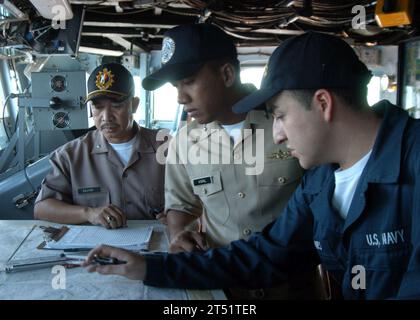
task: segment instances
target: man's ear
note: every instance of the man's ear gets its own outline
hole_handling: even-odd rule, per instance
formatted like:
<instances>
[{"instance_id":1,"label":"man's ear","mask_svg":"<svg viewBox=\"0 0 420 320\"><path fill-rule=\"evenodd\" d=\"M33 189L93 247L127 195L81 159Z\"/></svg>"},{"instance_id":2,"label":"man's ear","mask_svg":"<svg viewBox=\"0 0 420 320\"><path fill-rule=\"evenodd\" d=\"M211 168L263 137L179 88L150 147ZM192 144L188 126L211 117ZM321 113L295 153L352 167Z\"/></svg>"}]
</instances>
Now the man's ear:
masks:
<instances>
[{"instance_id":1,"label":"man's ear","mask_svg":"<svg viewBox=\"0 0 420 320\"><path fill-rule=\"evenodd\" d=\"M138 97L133 97L132 100L132 112L133 114L136 113L137 110L139 105L139 101L140 101Z\"/></svg>"},{"instance_id":2,"label":"man's ear","mask_svg":"<svg viewBox=\"0 0 420 320\"><path fill-rule=\"evenodd\" d=\"M232 64L230 63L225 63L220 67L220 71L222 76L222 78L227 88L233 86L236 80L236 73L234 68Z\"/></svg>"},{"instance_id":3,"label":"man's ear","mask_svg":"<svg viewBox=\"0 0 420 320\"><path fill-rule=\"evenodd\" d=\"M316 107L322 114L322 116L326 122L331 122L333 117L333 102L334 100L332 95L330 91L325 89L318 89L314 94L312 104L313 102L313 107Z\"/></svg>"}]
</instances>

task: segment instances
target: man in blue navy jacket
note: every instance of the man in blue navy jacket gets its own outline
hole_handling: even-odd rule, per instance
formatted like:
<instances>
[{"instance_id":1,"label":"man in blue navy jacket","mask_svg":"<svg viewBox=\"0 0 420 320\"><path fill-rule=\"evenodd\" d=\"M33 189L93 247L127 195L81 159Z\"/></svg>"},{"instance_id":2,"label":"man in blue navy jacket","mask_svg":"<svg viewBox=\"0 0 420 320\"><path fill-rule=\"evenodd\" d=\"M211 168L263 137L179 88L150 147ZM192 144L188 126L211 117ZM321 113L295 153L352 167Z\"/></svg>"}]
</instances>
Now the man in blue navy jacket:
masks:
<instances>
[{"instance_id":1,"label":"man in blue navy jacket","mask_svg":"<svg viewBox=\"0 0 420 320\"><path fill-rule=\"evenodd\" d=\"M366 86L371 76L370 72L343 40L324 34L310 32L283 42L272 55L260 90L246 97L234 106L234 112L245 112L265 103L273 115L273 134L275 142L286 142L293 155L298 158L301 166L309 170L289 202L283 214L260 233L255 234L247 241L234 241L227 247L210 250L204 253L161 254L142 256L106 246L98 247L91 252L86 263L90 271L106 274L120 274L135 279L143 279L147 285L168 287L209 289L240 286L251 287L268 287L280 283L292 275L308 270L321 263L341 286L341 292L346 299L420 298L420 162L420 122L409 117L407 112L383 100L370 109L366 101ZM114 257L128 262L120 265L102 266L89 264L95 254Z\"/></svg>"}]
</instances>

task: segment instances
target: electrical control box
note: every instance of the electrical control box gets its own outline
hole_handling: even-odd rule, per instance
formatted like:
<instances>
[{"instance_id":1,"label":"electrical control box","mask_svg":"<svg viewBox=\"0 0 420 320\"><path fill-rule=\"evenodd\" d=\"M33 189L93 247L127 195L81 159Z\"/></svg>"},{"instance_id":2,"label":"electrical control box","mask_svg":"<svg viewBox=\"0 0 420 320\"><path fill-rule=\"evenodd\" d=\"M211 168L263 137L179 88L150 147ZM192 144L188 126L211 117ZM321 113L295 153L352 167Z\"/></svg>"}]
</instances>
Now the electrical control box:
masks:
<instances>
[{"instance_id":1,"label":"electrical control box","mask_svg":"<svg viewBox=\"0 0 420 320\"><path fill-rule=\"evenodd\" d=\"M85 71L58 71L56 72L35 72L31 74L32 80L32 94L31 103L34 120L34 125L36 130L66 130L83 129L88 128L88 111L84 102L86 98L86 75Z\"/></svg>"}]
</instances>

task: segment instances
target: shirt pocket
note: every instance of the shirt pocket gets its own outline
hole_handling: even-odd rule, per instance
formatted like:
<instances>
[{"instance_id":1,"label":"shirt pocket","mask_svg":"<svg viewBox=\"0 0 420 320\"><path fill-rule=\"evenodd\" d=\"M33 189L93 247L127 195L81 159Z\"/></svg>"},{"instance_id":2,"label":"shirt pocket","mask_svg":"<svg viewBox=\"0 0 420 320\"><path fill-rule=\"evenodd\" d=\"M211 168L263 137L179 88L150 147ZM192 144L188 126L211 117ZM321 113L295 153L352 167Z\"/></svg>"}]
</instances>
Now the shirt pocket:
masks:
<instances>
[{"instance_id":1,"label":"shirt pocket","mask_svg":"<svg viewBox=\"0 0 420 320\"><path fill-rule=\"evenodd\" d=\"M303 171L298 165L295 159L291 159L289 160L277 160L264 163L264 171L256 177L258 187L259 207L261 212L265 215L270 212L274 220L282 211L291 196L300 182L303 172Z\"/></svg>"},{"instance_id":2,"label":"shirt pocket","mask_svg":"<svg viewBox=\"0 0 420 320\"><path fill-rule=\"evenodd\" d=\"M78 194L78 193L73 195L73 202L76 206L77 205L92 207L97 207L106 206L110 204L111 203L110 199L110 195L108 191L104 191L103 187L100 192L94 192L90 193Z\"/></svg>"},{"instance_id":3,"label":"shirt pocket","mask_svg":"<svg viewBox=\"0 0 420 320\"><path fill-rule=\"evenodd\" d=\"M263 172L259 175L257 175L258 186L261 187L267 186L268 187L279 187L277 188L285 187L291 184L296 184L296 181L300 180L303 174L303 170L298 166L296 159L291 159L289 160L280 160L272 161L264 163L264 167Z\"/></svg>"},{"instance_id":4,"label":"shirt pocket","mask_svg":"<svg viewBox=\"0 0 420 320\"><path fill-rule=\"evenodd\" d=\"M391 270L406 269L411 254L412 246L407 243L403 243L399 245L379 248L365 248L357 250L357 263L364 266L368 270L386 271Z\"/></svg>"},{"instance_id":5,"label":"shirt pocket","mask_svg":"<svg viewBox=\"0 0 420 320\"><path fill-rule=\"evenodd\" d=\"M223 225L225 224L229 217L230 213L229 207L223 187L220 170L205 176L197 177L193 177L191 180L191 185L193 186L193 190L194 194L200 198L209 217L215 223ZM199 180L206 180L210 179L209 183L202 184L196 185Z\"/></svg>"},{"instance_id":6,"label":"shirt pocket","mask_svg":"<svg viewBox=\"0 0 420 320\"><path fill-rule=\"evenodd\" d=\"M367 290L367 294L376 299L383 299L397 296L400 287L407 272L407 268L410 258L412 250L411 244L403 243L398 245L380 248L365 248L358 251L355 256L353 265L357 265L361 266L363 271L362 275L365 282L365 286Z\"/></svg>"}]
</instances>

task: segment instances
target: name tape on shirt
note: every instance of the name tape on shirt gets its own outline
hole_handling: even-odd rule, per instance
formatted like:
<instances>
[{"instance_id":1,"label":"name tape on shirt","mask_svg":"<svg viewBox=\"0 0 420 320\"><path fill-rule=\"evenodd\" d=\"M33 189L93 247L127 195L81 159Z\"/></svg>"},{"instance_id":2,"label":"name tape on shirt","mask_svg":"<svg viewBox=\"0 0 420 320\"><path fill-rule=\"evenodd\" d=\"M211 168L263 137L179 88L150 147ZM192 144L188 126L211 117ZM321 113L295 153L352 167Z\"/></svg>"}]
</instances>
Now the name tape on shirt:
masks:
<instances>
[{"instance_id":1,"label":"name tape on shirt","mask_svg":"<svg viewBox=\"0 0 420 320\"><path fill-rule=\"evenodd\" d=\"M210 176L206 177L204 177L195 179L193 180L193 184L194 186L198 186L208 184L213 183L213 178Z\"/></svg>"},{"instance_id":2,"label":"name tape on shirt","mask_svg":"<svg viewBox=\"0 0 420 320\"><path fill-rule=\"evenodd\" d=\"M101 192L101 188L99 187L88 187L86 188L79 188L78 191L79 194L83 194L94 193Z\"/></svg>"},{"instance_id":3,"label":"name tape on shirt","mask_svg":"<svg viewBox=\"0 0 420 320\"><path fill-rule=\"evenodd\" d=\"M370 246L381 246L396 245L401 243L405 243L404 229L400 229L398 230L391 231L387 232L377 233L366 234L366 241L369 247Z\"/></svg>"}]
</instances>

